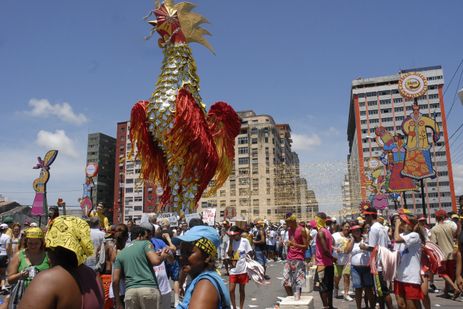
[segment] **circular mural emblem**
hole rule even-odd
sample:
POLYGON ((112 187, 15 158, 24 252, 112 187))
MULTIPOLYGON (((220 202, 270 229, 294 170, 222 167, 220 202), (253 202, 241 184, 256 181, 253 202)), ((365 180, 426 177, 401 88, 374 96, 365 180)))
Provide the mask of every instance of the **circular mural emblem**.
POLYGON ((424 75, 414 72, 410 72, 412 73, 403 74, 400 79, 398 83, 399 91, 402 96, 410 99, 419 97, 425 94, 427 90, 428 86, 427 79, 424 75))

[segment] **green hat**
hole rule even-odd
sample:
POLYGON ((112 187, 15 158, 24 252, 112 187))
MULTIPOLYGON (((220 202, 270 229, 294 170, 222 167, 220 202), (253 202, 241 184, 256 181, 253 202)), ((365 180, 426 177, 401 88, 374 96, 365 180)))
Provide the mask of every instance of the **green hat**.
POLYGON ((14 217, 8 216, 4 218, 3 223, 4 223, 8 224, 13 223, 14 219, 12 218, 14 217))

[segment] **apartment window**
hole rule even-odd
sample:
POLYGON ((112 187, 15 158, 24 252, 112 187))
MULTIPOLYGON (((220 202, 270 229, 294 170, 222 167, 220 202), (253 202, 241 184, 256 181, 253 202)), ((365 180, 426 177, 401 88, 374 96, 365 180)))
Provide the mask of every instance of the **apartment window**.
POLYGON ((249 203, 247 198, 240 198, 239 201, 239 205, 242 206, 249 206, 249 203))
POLYGON ((247 168, 239 168, 238 172, 239 176, 248 175, 249 175, 249 169, 247 168))
POLYGON ((401 103, 402 102, 402 98, 394 98, 393 101, 395 103, 401 103))
POLYGON ((252 144, 257 144, 258 143, 258 139, 256 138, 252 138, 252 144))
POLYGON ((377 105, 377 101, 368 101, 368 106, 376 106, 377 105))
POLYGON ((392 102, 388 99, 384 100, 380 100, 380 104, 382 105, 389 104, 392 102))
POLYGON ((368 113, 370 115, 378 114, 378 110, 369 110, 368 113))
POLYGON ((238 144, 242 145, 243 144, 248 144, 248 138, 247 136, 245 137, 239 137, 238 140, 238 144))
POLYGON ((133 188, 126 188, 126 191, 124 192, 129 193, 133 193, 133 188))
POLYGON ((249 164, 249 157, 241 157, 239 158, 238 159, 238 164, 241 165, 245 165, 249 164))
POLYGON ((238 154, 248 154, 249 150, 249 148, 247 147, 238 147, 238 154))
POLYGON ((239 184, 242 185, 248 185, 249 183, 249 178, 240 178, 239 180, 239 184))
POLYGON ((360 111, 360 115, 363 115, 361 116, 366 115, 366 111, 360 111))

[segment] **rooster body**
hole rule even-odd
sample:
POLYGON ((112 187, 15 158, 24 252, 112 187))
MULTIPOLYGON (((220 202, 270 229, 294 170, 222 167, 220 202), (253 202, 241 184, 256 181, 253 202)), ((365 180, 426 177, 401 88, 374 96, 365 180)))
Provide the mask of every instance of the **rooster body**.
MULTIPOLYGON (((226 180, 231 170, 234 154, 234 140, 240 129, 240 120, 237 114, 228 104, 221 102, 214 103, 207 114, 199 92, 199 77, 196 72, 196 66, 185 30, 190 34, 206 33, 198 25, 206 20, 199 15, 191 12, 193 6, 187 2, 174 5, 172 1, 166 1, 154 11, 157 19, 150 22, 161 36, 159 44, 163 49, 164 57, 159 78, 151 98, 147 101, 140 101, 132 108, 130 136, 132 144, 136 145, 141 162, 141 175, 144 180, 162 187, 163 191, 158 209, 167 206, 176 211, 190 212, 196 209, 198 201, 211 180, 215 179, 209 193, 215 192, 226 180), (185 29, 181 28, 183 14, 187 20, 185 29)), ((207 42, 197 37, 192 40, 210 47, 207 42)))

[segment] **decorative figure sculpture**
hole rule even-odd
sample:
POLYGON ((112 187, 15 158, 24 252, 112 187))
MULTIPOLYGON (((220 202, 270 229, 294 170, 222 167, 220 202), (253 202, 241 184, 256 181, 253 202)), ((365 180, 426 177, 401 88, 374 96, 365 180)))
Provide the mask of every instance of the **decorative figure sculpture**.
POLYGON ((403 136, 399 134, 393 135, 383 127, 381 126, 375 129, 375 133, 377 137, 377 143, 384 148, 383 149, 386 155, 384 160, 388 170, 388 185, 386 189, 389 192, 402 192, 412 190, 417 190, 417 186, 412 179, 401 174, 404 166, 405 155, 406 151, 403 145, 403 136))
POLYGON ((416 99, 413 105, 413 112, 403 121, 402 126, 403 133, 407 136, 405 164, 401 174, 418 180, 430 177, 435 177, 435 172, 433 169, 430 150, 430 144, 428 140, 427 131, 428 128, 432 130, 433 135, 432 137, 434 142, 438 141, 440 137, 440 133, 439 128, 435 120, 420 113, 420 109, 416 99))
POLYGON ((50 175, 49 170, 51 165, 57 157, 58 150, 49 150, 46 154, 43 160, 38 156, 38 163, 32 169, 40 169, 40 176, 33 181, 33 188, 36 193, 32 206, 31 214, 37 216, 48 215, 48 207, 46 195, 46 185, 49 179, 50 175))

